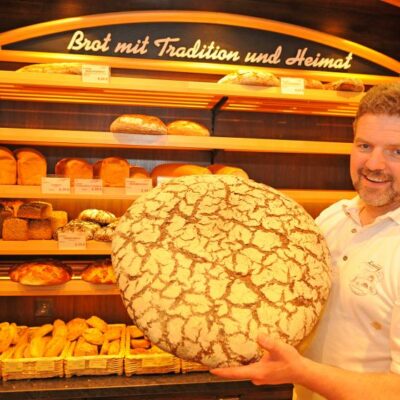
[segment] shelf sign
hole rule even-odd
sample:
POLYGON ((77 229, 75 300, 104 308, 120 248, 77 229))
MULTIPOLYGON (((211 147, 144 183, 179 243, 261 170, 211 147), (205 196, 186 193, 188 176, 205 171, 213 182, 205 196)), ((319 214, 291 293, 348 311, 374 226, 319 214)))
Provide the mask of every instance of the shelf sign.
POLYGON ((86 245, 86 234, 83 232, 58 232, 58 250, 85 250, 87 246, 86 245))
POLYGON ((301 78, 282 77, 280 80, 281 82, 281 93, 288 94, 303 95, 304 93, 304 80, 305 79, 301 78))
POLYGON ((152 179, 148 178, 126 178, 125 183, 125 194, 130 195, 139 195, 147 192, 151 190, 152 188, 152 179))
POLYGON ((70 178, 50 177, 42 177, 41 185, 41 189, 42 193, 55 193, 66 194, 70 193, 70 178))
POLYGON ((103 189, 102 180, 100 179, 79 179, 75 178, 74 183, 73 190, 75 194, 101 194, 103 193, 103 189))
MULTIPOLYGON (((357 43, 314 30, 286 23, 249 16, 212 12, 188 11, 137 11, 94 15, 51 21, 9 31, 0 34, 0 59, 9 61, 36 62, 79 62, 85 64, 97 64, 120 68, 144 69, 225 74, 240 67, 278 69, 281 76, 282 70, 313 71, 328 72, 336 74, 344 73, 378 75, 397 77, 400 72, 400 64, 397 60, 357 43)), ((85 78, 97 82, 106 81, 106 72, 94 67, 86 69, 85 78)))
POLYGON ((105 83, 105 84, 109 83, 110 75, 110 67, 107 65, 100 65, 82 64, 82 81, 88 83, 105 83))

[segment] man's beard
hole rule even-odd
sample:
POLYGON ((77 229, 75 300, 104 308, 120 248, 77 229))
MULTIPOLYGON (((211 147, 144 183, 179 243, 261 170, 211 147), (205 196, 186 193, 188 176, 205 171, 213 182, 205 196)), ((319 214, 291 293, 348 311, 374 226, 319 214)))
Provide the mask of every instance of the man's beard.
POLYGON ((384 206, 391 204, 400 200, 400 193, 394 188, 394 184, 393 179, 390 175, 387 175, 379 171, 373 171, 362 169, 358 170, 357 179, 353 183, 353 184, 361 199, 368 205, 377 207, 384 206), (382 190, 365 187, 361 181, 367 177, 372 180, 374 179, 389 182, 389 185, 386 189, 382 190))

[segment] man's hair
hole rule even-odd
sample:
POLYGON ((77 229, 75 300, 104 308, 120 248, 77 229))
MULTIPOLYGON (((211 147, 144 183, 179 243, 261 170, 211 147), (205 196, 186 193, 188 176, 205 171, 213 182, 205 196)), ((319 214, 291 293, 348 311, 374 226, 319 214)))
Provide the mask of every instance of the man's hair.
POLYGON ((395 83, 383 84, 375 86, 369 90, 360 102, 358 110, 354 122, 356 123, 359 118, 365 114, 372 114, 377 115, 381 114, 400 117, 400 81, 395 83))

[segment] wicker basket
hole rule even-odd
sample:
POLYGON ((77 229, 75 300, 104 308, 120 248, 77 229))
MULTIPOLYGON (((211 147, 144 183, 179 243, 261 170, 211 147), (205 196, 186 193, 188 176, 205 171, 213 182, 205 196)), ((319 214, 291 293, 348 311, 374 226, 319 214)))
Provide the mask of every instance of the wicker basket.
MULTIPOLYGON (((0 363, 1 374, 4 381, 13 380, 40 378, 63 377, 64 375, 64 360, 66 356, 68 348, 68 342, 59 356, 55 357, 20 358, 16 359, 3 359, 0 363)), ((38 329, 36 326, 28 329, 31 331, 38 329)))
POLYGON ((181 359, 181 369, 182 373, 190 372, 209 371, 210 368, 209 367, 199 363, 188 361, 181 359))
POLYGON ((151 352, 151 349, 148 353, 130 354, 130 342, 131 338, 129 333, 129 329, 127 329, 126 340, 126 345, 125 349, 126 351, 124 362, 125 375, 130 376, 136 374, 149 374, 178 373, 180 372, 180 359, 170 354, 159 350, 156 352, 151 352))
POLYGON ((79 376, 84 375, 110 375, 114 374, 121 375, 123 374, 123 363, 125 351, 125 344, 126 326, 123 324, 115 324, 114 326, 118 326, 122 327, 122 332, 120 340, 120 349, 118 355, 106 355, 84 356, 73 356, 74 350, 77 342, 73 341, 68 348, 66 357, 64 361, 64 366, 65 376, 68 378, 75 375, 79 376))

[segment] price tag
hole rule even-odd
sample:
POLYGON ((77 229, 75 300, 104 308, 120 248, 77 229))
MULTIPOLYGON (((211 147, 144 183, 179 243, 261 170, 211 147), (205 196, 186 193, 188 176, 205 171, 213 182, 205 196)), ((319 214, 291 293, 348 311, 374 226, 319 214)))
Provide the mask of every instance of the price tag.
POLYGON ((75 359, 77 360, 69 360, 68 363, 70 363, 71 369, 79 370, 87 368, 86 367, 85 359, 81 360, 75 359))
POLYGON ((47 371, 54 371, 55 369, 55 365, 54 361, 53 361, 47 360, 49 361, 43 361, 37 362, 35 366, 35 370, 39 372, 42 371, 42 372, 47 371))
POLYGON ((303 95, 304 93, 304 79, 302 78, 298 78, 282 77, 281 80, 281 93, 290 94, 303 95))
POLYGON ((110 77, 110 66, 101 65, 83 64, 82 67, 82 81, 89 83, 109 83, 110 77))
POLYGON ((150 191, 152 188, 152 179, 146 178, 126 178, 125 183, 125 193, 128 195, 135 195, 144 193, 150 191))
POLYGON ((102 180, 100 179, 75 179, 74 182, 74 193, 81 194, 101 194, 103 193, 103 189, 102 180))
POLYGON ((84 232, 60 232, 58 235, 58 250, 82 250, 86 249, 86 236, 84 232))
POLYGON ((174 178, 171 177, 161 176, 160 176, 158 177, 157 178, 157 186, 174 178))
POLYGON ((89 368, 100 369, 105 369, 107 366, 107 359, 103 359, 99 358, 101 359, 90 359, 89 362, 89 368))
POLYGON ((65 194, 70 193, 70 178, 48 177, 42 177, 41 185, 41 189, 42 193, 58 193, 65 194))
POLYGON ((22 372, 24 368, 23 367, 23 362, 3 361, 3 371, 4 373, 9 372, 7 373, 16 372, 22 372))

